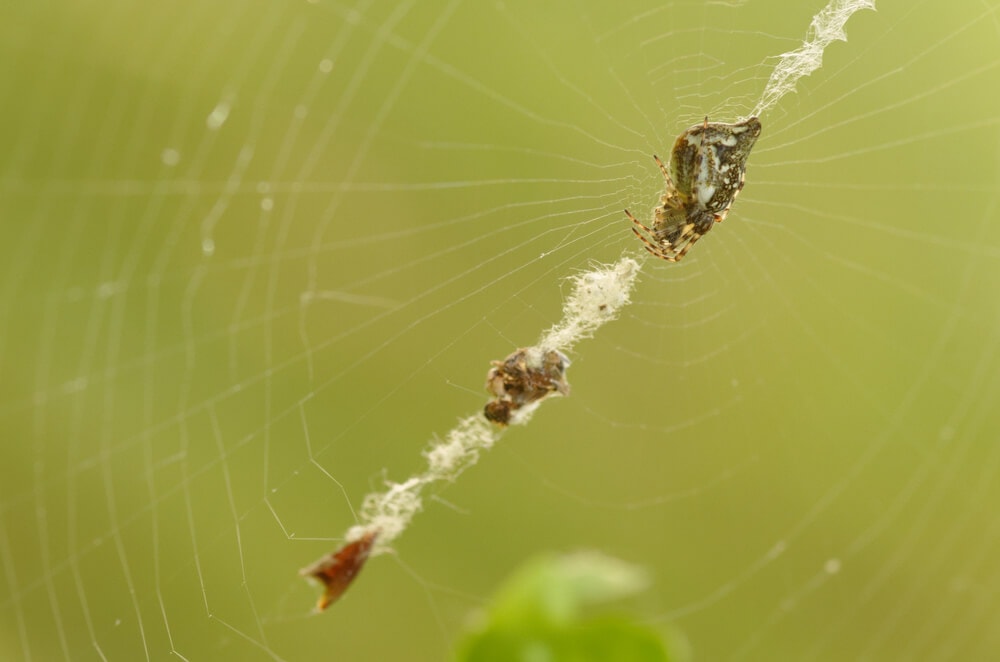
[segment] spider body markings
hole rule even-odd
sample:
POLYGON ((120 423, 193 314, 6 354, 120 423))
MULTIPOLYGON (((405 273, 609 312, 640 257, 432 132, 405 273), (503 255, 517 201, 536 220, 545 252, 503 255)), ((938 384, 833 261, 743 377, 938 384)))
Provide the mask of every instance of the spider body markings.
POLYGON ((680 261, 692 246, 716 224, 724 220, 733 202, 743 187, 747 158, 761 131, 760 121, 755 116, 733 124, 708 122, 707 116, 703 123, 690 127, 678 136, 672 149, 669 168, 654 154, 655 160, 664 176, 665 190, 655 211, 652 227, 647 227, 626 210, 626 214, 632 222, 632 230, 650 253, 662 259, 673 262, 680 261))

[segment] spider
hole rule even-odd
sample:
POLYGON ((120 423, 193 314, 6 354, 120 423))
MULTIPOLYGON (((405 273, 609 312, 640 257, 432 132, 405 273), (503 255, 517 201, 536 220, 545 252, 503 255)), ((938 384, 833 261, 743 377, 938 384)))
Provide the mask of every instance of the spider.
POLYGON ((632 230, 651 254, 671 262, 679 262, 693 245, 717 223, 724 220, 734 200, 743 187, 746 161, 761 131, 760 121, 756 116, 733 124, 708 122, 707 116, 703 123, 687 128, 676 140, 672 150, 669 169, 657 156, 653 157, 664 176, 666 188, 654 213, 652 228, 645 226, 626 209, 625 213, 632 222, 632 230))

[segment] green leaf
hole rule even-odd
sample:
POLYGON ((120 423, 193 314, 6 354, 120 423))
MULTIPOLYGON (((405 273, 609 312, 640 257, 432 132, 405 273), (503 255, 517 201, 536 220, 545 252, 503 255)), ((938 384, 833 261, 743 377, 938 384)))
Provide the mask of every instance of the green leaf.
POLYGON ((584 615, 586 607, 633 595, 645 588, 648 582, 642 570, 619 560, 595 553, 580 553, 562 557, 546 556, 528 563, 514 574, 499 591, 479 628, 462 642, 457 658, 459 662, 665 662, 670 660, 659 632, 628 617, 620 615, 584 615))

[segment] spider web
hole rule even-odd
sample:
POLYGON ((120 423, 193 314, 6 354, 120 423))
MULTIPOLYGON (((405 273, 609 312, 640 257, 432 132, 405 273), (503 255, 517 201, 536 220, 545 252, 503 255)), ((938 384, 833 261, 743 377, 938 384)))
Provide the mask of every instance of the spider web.
POLYGON ((705 118, 729 122, 755 111, 781 54, 798 49, 823 2, 609 3, 318 2, 301 3, 20 3, 1 20, 0 300, 0 659, 445 659, 469 618, 517 563, 541 551, 595 548, 649 568, 656 584, 632 606, 651 622, 678 628, 701 660, 990 659, 1000 656, 1000 487, 1000 308, 1000 4, 994 1, 887 3, 851 18, 847 42, 830 45, 818 70, 762 114, 763 133, 748 162, 746 187, 728 216, 677 265, 646 256, 621 209, 647 220, 663 184, 652 154, 666 155, 678 132, 705 118), (527 427, 512 427, 462 480, 429 487, 422 513, 327 614, 313 615, 316 592, 296 571, 341 544, 368 493, 423 470, 426 445, 485 404, 488 367, 559 321, 570 278, 624 256, 640 259, 643 271, 621 318, 572 350, 571 397, 547 402, 527 427))

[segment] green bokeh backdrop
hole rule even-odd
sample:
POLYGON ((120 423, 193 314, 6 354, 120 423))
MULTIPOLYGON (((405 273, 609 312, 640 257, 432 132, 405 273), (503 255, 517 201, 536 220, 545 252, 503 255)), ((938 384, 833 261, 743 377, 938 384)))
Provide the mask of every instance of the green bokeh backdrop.
POLYGON ((528 427, 515 429, 459 481, 440 491, 389 555, 374 558, 344 600, 317 618, 308 614, 316 593, 296 571, 337 545, 364 493, 421 468, 424 445, 486 401, 481 385, 488 366, 557 321, 566 276, 640 250, 621 209, 649 210, 663 185, 650 155, 667 153, 676 133, 702 117, 731 120, 752 111, 779 54, 797 48, 821 2, 671 3, 482 3, 184 2, 13 2, 0 14, 0 659, 213 659, 446 660, 468 617, 519 562, 542 551, 596 548, 649 569, 654 586, 630 605, 651 623, 677 626, 700 659, 991 659, 1000 655, 998 533, 1000 285, 1000 5, 989 2, 887 2, 854 16, 818 71, 766 115, 743 193, 728 219, 677 266, 648 259, 631 308, 573 355, 572 397, 547 403, 528 427))

